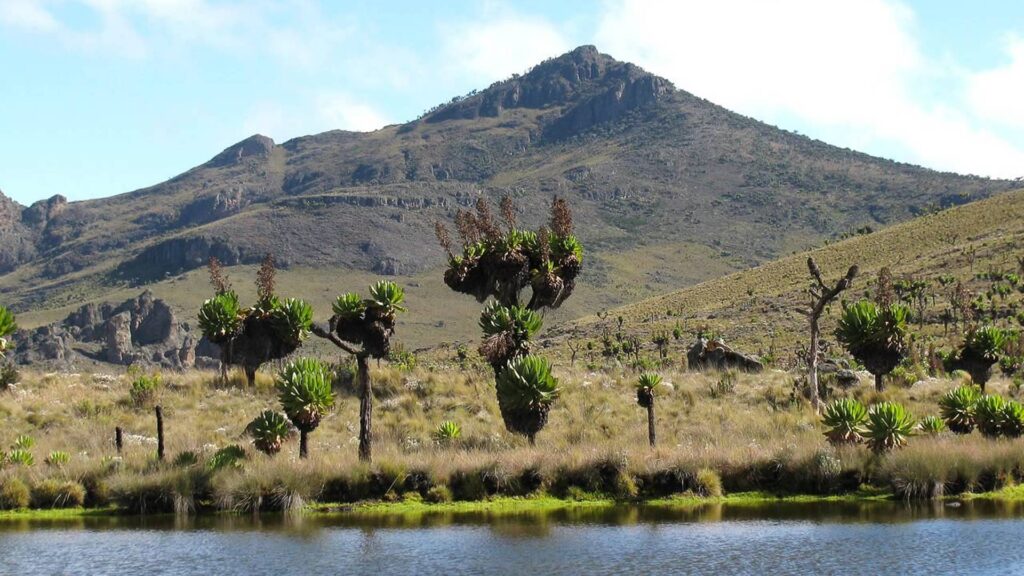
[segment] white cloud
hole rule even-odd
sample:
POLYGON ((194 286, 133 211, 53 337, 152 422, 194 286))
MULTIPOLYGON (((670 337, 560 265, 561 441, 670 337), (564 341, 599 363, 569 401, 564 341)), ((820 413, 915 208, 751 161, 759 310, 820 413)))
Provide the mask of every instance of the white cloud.
POLYGON ((373 106, 359 101, 347 94, 336 92, 316 94, 299 102, 284 104, 272 101, 258 101, 250 107, 243 123, 244 135, 259 133, 272 137, 276 142, 282 142, 295 137, 337 129, 363 132, 376 130, 390 123, 387 117, 373 106))
POLYGON ((488 83, 506 78, 512 74, 521 72, 547 58, 558 55, 571 49, 571 44, 554 25, 543 19, 520 15, 503 9, 488 7, 482 19, 444 25, 440 28, 443 44, 444 61, 449 73, 459 76, 470 76, 473 80, 483 83, 488 83))
POLYGON ((370 105, 357 101, 345 94, 337 93, 319 95, 316 99, 316 111, 319 117, 326 125, 326 129, 340 129, 358 131, 371 131, 382 127, 389 123, 383 114, 370 105))
POLYGON ((969 75, 967 89, 967 97, 973 111, 986 120, 1010 124, 1018 128, 1024 128, 1024 108, 1021 104, 1024 91, 1024 38, 1012 36, 1006 40, 1006 52, 1010 62, 1002 66, 978 72, 969 75))
POLYGON ((55 30, 58 26, 56 19, 42 6, 41 2, 34 0, 5 0, 0 6, 0 23, 10 26, 36 32, 43 32, 55 30))
MULTIPOLYGON (((1024 150, 966 115, 958 102, 933 103, 918 96, 935 79, 960 81, 959 72, 925 57, 918 44, 913 11, 895 1, 824 2, 819 0, 741 0, 656 2, 652 0, 617 0, 606 5, 597 34, 599 48, 620 59, 632 61, 672 80, 678 86, 733 110, 762 119, 794 118, 839 140, 838 145, 905 150, 904 159, 935 168, 1001 176, 1019 176, 1024 170, 1024 150)), ((1007 76, 1019 81, 1019 74, 1000 69, 986 81, 1007 86, 1006 98, 1013 94, 1007 76)), ((985 100, 994 115, 1006 118, 1010 100, 985 100)), ((1024 118, 1018 106, 1012 113, 1024 118)), ((1013 61, 1024 66, 1024 57, 1013 61)))

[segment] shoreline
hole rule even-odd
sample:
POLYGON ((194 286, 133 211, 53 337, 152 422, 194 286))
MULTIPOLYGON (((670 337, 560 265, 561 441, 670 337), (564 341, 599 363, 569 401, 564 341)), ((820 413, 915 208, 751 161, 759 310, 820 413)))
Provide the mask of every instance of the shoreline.
MULTIPOLYGON (((894 497, 891 493, 875 488, 865 488, 852 493, 830 495, 796 494, 777 495, 765 492, 742 492, 715 497, 682 494, 670 497, 633 500, 621 500, 599 495, 584 499, 557 498, 546 494, 522 497, 501 496, 483 500, 434 503, 411 499, 392 502, 370 501, 351 503, 319 503, 307 505, 295 515, 314 518, 423 515, 457 513, 486 513, 500 516, 539 512, 550 512, 568 510, 596 510, 630 507, 669 510, 675 509, 686 510, 715 505, 752 508, 781 504, 859 504, 907 502, 916 503, 942 502, 947 504, 983 501, 1006 503, 1024 502, 1024 485, 1018 485, 991 492, 965 493, 934 499, 906 500, 894 497)), ((174 513, 139 514, 112 506, 100 508, 23 509, 0 511, 0 522, 30 520, 68 520, 90 518, 141 518, 176 517, 174 513)), ((199 510, 185 516, 206 518, 250 516, 254 514, 240 512, 199 510)), ((267 517, 289 514, 281 511, 266 511, 254 515, 267 517)))

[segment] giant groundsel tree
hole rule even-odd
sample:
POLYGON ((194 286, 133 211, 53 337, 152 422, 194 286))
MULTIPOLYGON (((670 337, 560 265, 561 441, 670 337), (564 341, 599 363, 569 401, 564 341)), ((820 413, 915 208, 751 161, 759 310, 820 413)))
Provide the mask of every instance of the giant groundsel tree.
POLYGON ((909 308, 897 303, 881 304, 866 300, 844 306, 836 332, 837 339, 845 346, 849 353, 875 377, 876 391, 884 390, 883 377, 894 369, 904 358, 908 350, 907 337, 907 320, 909 316, 909 308))
POLYGON ((243 367, 249 385, 254 386, 256 372, 260 366, 270 361, 284 358, 296 350, 308 335, 312 324, 312 308, 304 301, 293 298, 282 300, 274 292, 276 272, 273 257, 268 254, 260 266, 256 281, 258 299, 252 307, 244 308, 240 305, 238 296, 232 289, 217 260, 212 258, 209 265, 211 278, 217 294, 202 304, 198 317, 200 329, 207 339, 221 348, 222 366, 237 365, 243 367))
POLYGON ((558 396, 558 384, 547 361, 531 354, 530 340, 541 328, 540 310, 557 308, 572 294, 582 263, 582 247, 574 234, 571 211, 564 199, 555 198, 552 203, 550 224, 535 232, 518 228, 514 204, 506 197, 501 201, 502 227, 496 220, 487 201, 479 198, 474 211, 458 211, 455 218, 457 230, 462 242, 461 251, 456 254, 447 228, 439 222, 436 226, 437 237, 449 258, 443 281, 454 291, 470 295, 482 303, 491 300, 483 310, 479 322, 485 336, 479 350, 494 370, 499 408, 508 431, 526 436, 531 444, 546 422, 551 405, 558 396))
POLYGON ((394 282, 381 280, 369 287, 369 298, 364 298, 355 293, 347 293, 338 297, 333 306, 333 313, 326 328, 314 324, 312 330, 315 335, 327 339, 344 351, 354 356, 357 363, 357 381, 360 397, 359 459, 367 462, 372 460, 372 414, 373 394, 369 371, 368 358, 380 359, 388 355, 395 330, 397 312, 404 312, 404 290, 394 282))

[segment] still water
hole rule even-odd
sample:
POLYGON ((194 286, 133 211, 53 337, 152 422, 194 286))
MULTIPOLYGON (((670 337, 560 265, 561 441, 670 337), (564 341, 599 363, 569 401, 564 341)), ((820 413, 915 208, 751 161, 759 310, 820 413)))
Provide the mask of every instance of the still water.
POLYGON ((388 516, 273 517, 137 518, 94 518, 54 521, 0 520, 0 573, 16 575, 55 574, 215 574, 219 576, 366 574, 619 574, 1024 574, 1024 506, 977 501, 961 505, 882 503, 773 504, 753 506, 711 505, 695 509, 672 510, 627 506, 604 509, 576 509, 515 514, 453 513, 388 516))

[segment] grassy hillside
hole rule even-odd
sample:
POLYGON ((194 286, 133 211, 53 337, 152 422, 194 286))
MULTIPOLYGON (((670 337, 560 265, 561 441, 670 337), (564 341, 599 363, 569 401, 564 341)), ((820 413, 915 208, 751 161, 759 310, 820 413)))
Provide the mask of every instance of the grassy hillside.
MULTIPOLYGON (((1024 257, 1024 190, 1020 190, 925 216, 876 232, 857 236, 816 249, 670 293, 611 310, 605 319, 592 315, 559 330, 557 341, 563 341, 572 330, 599 350, 601 334, 618 332, 618 317, 623 317, 623 334, 639 337, 652 355, 651 334, 680 327, 686 336, 673 345, 676 354, 684 349, 693 333, 702 329, 718 333, 741 348, 791 359, 800 345, 805 345, 806 319, 796 311, 806 304, 810 279, 806 263, 808 256, 815 258, 827 279, 838 280, 852 264, 858 265, 861 272, 852 289, 843 295, 849 301, 869 293, 881 267, 889 267, 896 279, 916 279, 928 282, 923 328, 913 327, 924 338, 933 338, 940 344, 957 339, 952 327, 947 335, 942 323, 942 313, 950 307, 949 299, 956 283, 961 282, 977 297, 982 298, 985 317, 990 317, 993 298, 996 306, 996 323, 1005 327, 1020 327, 1015 315, 1022 309, 1024 287, 1008 279, 996 280, 1001 275, 1024 272, 1019 258, 1024 257), (999 296, 1000 286, 1010 289, 1006 295, 999 296)), ((837 314, 835 306, 825 318, 823 329, 830 336, 837 314)))
MULTIPOLYGON (((804 250, 863 226, 883 227, 941 207, 959 204, 1010 189, 1013 183, 932 171, 835 147, 743 117, 670 85, 668 81, 586 46, 540 64, 530 71, 444 105, 421 118, 368 133, 332 131, 279 143, 257 135, 231 146, 205 164, 149 188, 98 200, 68 203, 59 197, 22 208, 0 197, 0 300, 32 325, 35 313, 52 319, 58 310, 151 287, 189 316, 205 289, 187 293, 175 278, 201 268, 212 254, 228 265, 252 266, 269 251, 294 275, 306 275, 310 295, 362 286, 370 273, 425 287, 418 325, 461 322, 445 313, 453 297, 441 294, 439 276, 444 256, 432 237, 434 220, 451 221, 456 211, 483 197, 495 201, 508 194, 521 206, 520 222, 532 228, 541 224, 553 195, 565 196, 574 208, 576 229, 588 252, 578 292, 565 317, 625 304, 804 250)), ((470 336, 460 331, 412 335, 411 343, 428 344, 470 336)))

